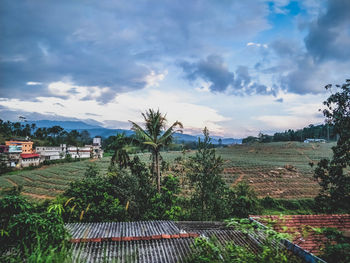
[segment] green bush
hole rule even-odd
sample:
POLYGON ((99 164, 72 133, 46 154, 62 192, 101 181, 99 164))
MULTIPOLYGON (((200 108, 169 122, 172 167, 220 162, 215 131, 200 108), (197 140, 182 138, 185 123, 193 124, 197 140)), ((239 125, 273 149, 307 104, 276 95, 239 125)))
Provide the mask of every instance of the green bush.
POLYGON ((20 257, 24 258, 29 256, 39 248, 43 251, 48 251, 54 249, 59 251, 63 248, 68 246, 68 235, 64 227, 63 220, 58 214, 42 211, 37 207, 27 201, 20 195, 18 190, 13 190, 3 197, 0 201, 0 260, 11 260, 20 257))

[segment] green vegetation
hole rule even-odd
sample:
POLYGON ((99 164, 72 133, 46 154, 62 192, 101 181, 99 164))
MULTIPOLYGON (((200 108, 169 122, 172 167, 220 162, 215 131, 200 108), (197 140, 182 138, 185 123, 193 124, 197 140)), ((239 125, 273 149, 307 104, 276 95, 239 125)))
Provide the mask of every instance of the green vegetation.
POLYGON ((230 242, 221 245, 213 236, 210 240, 203 238, 197 238, 193 248, 193 252, 189 258, 189 262, 194 263, 220 263, 218 262, 229 263, 233 262, 242 263, 253 263, 257 262, 262 263, 297 263, 302 262, 302 260, 291 254, 284 248, 276 245, 280 241, 287 236, 274 232, 276 231, 261 229, 260 225, 249 222, 249 220, 245 219, 241 220, 231 219, 228 224, 228 226, 235 226, 235 230, 240 230, 248 237, 248 235, 256 237, 258 231, 263 231, 265 237, 264 239, 260 238, 260 249, 259 253, 255 253, 247 246, 240 246, 230 242))
POLYGON ((325 247, 322 251, 322 258, 324 258, 327 262, 332 263, 346 263, 350 262, 350 237, 344 235, 344 232, 338 230, 333 228, 323 228, 318 231, 318 232, 323 234, 326 238, 325 247))
MULTIPOLYGON (((247 182, 255 191, 258 197, 265 197, 295 199, 313 198, 318 195, 319 187, 313 176, 313 171, 308 163, 312 161, 315 163, 324 158, 329 158, 332 153, 331 147, 336 144, 331 143, 321 144, 307 144, 295 142, 279 143, 260 143, 249 145, 236 145, 231 147, 216 149, 216 155, 221 156, 224 161, 223 166, 222 178, 228 186, 232 186, 236 185, 240 182, 247 182), (289 165, 287 170, 284 166, 289 165)), ((0 176, 0 188, 4 189, 17 185, 24 185, 23 193, 28 197, 32 199, 42 200, 46 197, 53 198, 68 188, 70 182, 83 178, 89 163, 88 159, 78 162, 54 164, 49 166, 45 166, 39 169, 16 171, 0 176)), ((195 155, 195 151, 187 152, 162 152, 162 157, 163 161, 169 164, 174 170, 179 169, 182 165, 174 161, 180 157, 186 159, 195 155)), ((110 162, 110 157, 105 157, 100 160, 94 161, 101 175, 106 175, 110 162)), ((182 195, 190 195, 189 183, 184 175, 179 175, 182 195)), ((148 166, 150 162, 150 153, 139 153, 130 157, 136 156, 148 166)), ((170 172, 166 169, 163 172, 164 176, 170 172)))
POLYGON ((37 128, 35 124, 30 125, 28 124, 21 124, 20 122, 16 122, 4 121, 0 119, 0 143, 4 143, 4 141, 15 137, 18 138, 23 137, 21 138, 30 137, 34 142, 34 146, 56 146, 62 144, 81 146, 85 144, 90 144, 92 140, 89 133, 85 130, 79 133, 76 129, 69 132, 65 131, 62 127, 58 126, 54 126, 49 128, 37 128))
POLYGON ((242 140, 242 143, 246 143, 261 142, 265 143, 268 142, 276 142, 295 141, 302 142, 306 139, 323 139, 329 141, 336 141, 337 135, 336 131, 333 125, 329 124, 313 125, 312 124, 307 127, 295 131, 291 129, 284 132, 275 133, 274 135, 270 135, 259 133, 258 137, 250 136, 242 140))
POLYGON ((160 163, 161 159, 160 152, 162 148, 171 144, 173 140, 173 136, 175 132, 183 132, 180 130, 176 130, 176 127, 183 128, 182 123, 178 121, 174 122, 168 129, 164 129, 167 123, 166 116, 161 114, 159 110, 155 111, 150 108, 146 113, 142 113, 145 123, 145 129, 144 129, 134 122, 130 121, 132 124, 132 130, 134 130, 136 134, 135 138, 140 144, 149 149, 152 155, 152 172, 156 175, 157 181, 157 187, 159 194, 161 189, 161 178, 160 163))
POLYGON ((22 261, 31 262, 54 262, 62 256, 65 258, 68 252, 68 234, 64 227, 62 218, 58 214, 46 211, 45 206, 33 205, 19 195, 19 190, 15 189, 7 193, 4 198, 0 199, 0 262, 18 262, 22 261))
MULTIPOLYGON (((337 92, 331 95, 324 103, 327 108, 322 111, 328 122, 334 126, 335 131, 339 136, 337 143, 332 149, 333 151, 333 156, 331 160, 327 159, 322 159, 318 164, 315 170, 315 177, 318 181, 321 187, 321 191, 317 201, 324 203, 323 207, 325 211, 337 211, 338 209, 348 211, 350 210, 350 173, 349 169, 350 163, 350 109, 349 105, 350 101, 350 80, 347 80, 345 84, 335 86, 338 88, 337 92)), ((326 90, 332 89, 332 85, 327 85, 326 90)))

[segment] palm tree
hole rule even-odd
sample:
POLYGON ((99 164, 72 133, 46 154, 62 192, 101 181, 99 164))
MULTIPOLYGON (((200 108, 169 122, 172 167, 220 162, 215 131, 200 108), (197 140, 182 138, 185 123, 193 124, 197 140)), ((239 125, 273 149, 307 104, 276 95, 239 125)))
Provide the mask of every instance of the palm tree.
POLYGON ((111 159, 111 164, 113 165, 118 162, 120 168, 126 168, 129 162, 129 156, 126 147, 130 142, 131 140, 130 138, 126 137, 124 133, 121 134, 117 134, 117 136, 113 136, 112 141, 112 142, 108 147, 108 149, 114 151, 114 152, 111 159))
POLYGON ((137 140, 144 145, 151 151, 152 155, 152 159, 153 171, 155 172, 157 179, 157 184, 158 192, 160 192, 160 183, 161 179, 160 168, 160 153, 161 147, 167 146, 172 142, 174 133, 177 132, 182 132, 182 130, 176 130, 175 131, 176 127, 183 128, 182 123, 178 121, 174 122, 167 130, 165 130, 166 122, 166 115, 162 115, 159 110, 155 111, 153 109, 149 109, 149 110, 142 114, 145 121, 145 129, 144 129, 134 122, 130 121, 132 124, 132 130, 135 130, 137 140))

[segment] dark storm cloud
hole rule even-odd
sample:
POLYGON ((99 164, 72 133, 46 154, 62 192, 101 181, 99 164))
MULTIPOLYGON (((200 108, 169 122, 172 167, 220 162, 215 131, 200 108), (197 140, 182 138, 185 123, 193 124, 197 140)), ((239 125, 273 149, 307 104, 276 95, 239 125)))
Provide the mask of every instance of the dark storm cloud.
POLYGON ((275 91, 269 89, 264 85, 262 85, 253 81, 246 66, 238 66, 236 72, 231 72, 225 64, 223 58, 218 55, 210 55, 205 59, 192 63, 185 61, 179 63, 180 67, 182 67, 186 79, 192 82, 198 79, 201 79, 210 83, 209 89, 213 92, 227 92, 238 95, 249 95, 253 94, 270 95, 275 95, 275 91))
POLYGON ((229 86, 233 84, 234 78, 234 74, 228 70, 227 66, 225 65, 221 56, 215 55, 210 55, 204 60, 200 60, 199 62, 195 63, 182 62, 181 65, 183 69, 186 74, 187 79, 191 80, 196 80, 197 78, 201 78, 212 83, 209 88, 212 92, 222 92, 226 90, 229 86))
POLYGON ((48 83, 69 79, 74 85, 106 87, 111 88, 96 99, 106 103, 118 93, 141 89, 146 85, 145 79, 153 65, 157 67, 165 59, 169 61, 192 55, 199 55, 208 48, 220 49, 218 40, 229 41, 237 37, 244 38, 268 27, 265 17, 268 11, 266 5, 251 0, 243 2, 219 1, 124 1, 23 1, 3 0, 0 7, 0 30, 2 41, 0 48, 0 70, 1 84, 0 97, 12 98, 13 97, 29 99, 39 96, 51 96, 47 89, 48 83), (27 85, 26 82, 39 82, 43 85, 27 85))
POLYGON ((350 17, 349 13, 350 7, 350 1, 346 0, 330 0, 328 3, 326 12, 320 15, 316 20, 311 23, 309 32, 305 39, 305 44, 310 55, 311 55, 318 60, 332 59, 341 60, 346 60, 350 58, 350 48, 349 50, 350 42, 350 17))

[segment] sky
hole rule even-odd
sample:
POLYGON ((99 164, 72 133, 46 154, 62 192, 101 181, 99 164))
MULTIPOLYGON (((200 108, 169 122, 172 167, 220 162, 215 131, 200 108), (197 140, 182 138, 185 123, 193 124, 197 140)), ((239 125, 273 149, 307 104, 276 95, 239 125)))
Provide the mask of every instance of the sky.
POLYGON ((320 124, 325 122, 321 112, 322 103, 331 93, 323 88, 328 84, 343 84, 350 75, 350 0, 305 0, 301 1, 219 0, 135 0, 131 1, 89 0, 1 0, 0 9, 0 119, 17 121, 19 116, 24 116, 29 120, 83 120, 89 123, 97 123, 104 127, 128 129, 131 125, 128 121, 142 122, 141 113, 150 108, 166 113, 169 124, 177 120, 183 123, 185 133, 199 134, 206 125, 212 135, 241 138, 262 132, 270 134, 288 129, 298 129, 313 124, 320 124))

